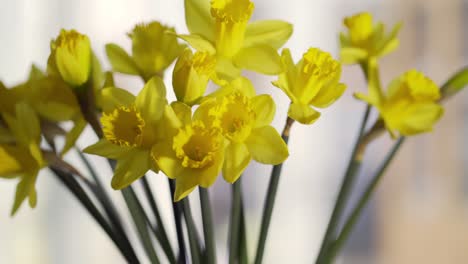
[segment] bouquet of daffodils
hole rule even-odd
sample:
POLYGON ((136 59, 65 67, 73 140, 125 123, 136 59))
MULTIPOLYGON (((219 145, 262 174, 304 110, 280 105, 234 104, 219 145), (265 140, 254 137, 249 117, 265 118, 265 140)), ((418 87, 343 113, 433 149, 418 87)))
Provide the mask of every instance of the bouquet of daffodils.
POLYGON ((45 71, 33 65, 28 80, 14 87, 6 87, 0 82, 0 177, 18 181, 11 214, 15 214, 25 201, 34 209, 37 202, 36 180, 39 170, 50 169, 92 216, 129 263, 217 263, 209 189, 220 175, 232 186, 231 220, 229 230, 229 263, 262 263, 282 166, 289 156, 287 145, 291 126, 296 122, 309 126, 321 117, 319 109, 329 107, 336 102, 347 88, 340 80, 342 64, 359 64, 367 81, 367 93, 355 92, 354 97, 367 105, 357 137, 318 256, 310 256, 318 263, 331 263, 344 244, 387 167, 406 137, 430 131, 444 113, 441 102, 461 90, 468 82, 468 68, 462 69, 440 87, 418 70, 408 70, 383 87, 379 78, 379 59, 395 50, 399 45, 398 35, 400 24, 388 32, 382 23, 374 23, 371 14, 363 12, 344 19, 345 30, 340 36, 340 59, 335 59, 326 51, 312 47, 303 53, 302 58, 293 58, 289 49, 284 47, 293 32, 293 25, 281 20, 250 21, 255 5, 249 0, 185 0, 185 15, 188 33, 178 33, 172 28, 155 21, 136 25, 128 35, 132 44, 130 52, 111 42, 104 47, 112 69, 103 70, 87 36, 74 30, 62 30, 50 45, 51 50, 45 71), (240 182, 244 171, 252 160, 273 166, 264 205, 257 245, 253 245, 255 259, 248 259, 243 202, 240 182), (347 218, 342 212, 348 203, 367 145, 386 132, 396 141, 350 214, 347 218), (244 70, 272 76, 271 89, 281 89, 290 99, 285 126, 281 133, 270 125, 276 113, 276 103, 269 94, 257 94, 250 80, 242 75, 244 70), (111 187, 123 195, 134 224, 133 229, 124 225, 119 212, 104 189, 105 180, 99 176, 83 153, 105 157, 113 171, 111 187), (167 176, 173 200, 175 234, 168 233, 152 191, 163 187, 150 185, 146 174, 151 171, 167 176), (136 96, 114 82, 114 73, 133 75, 145 82, 136 96), (199 188, 203 227, 202 233, 195 226, 188 200, 194 188, 199 188), (82 149, 74 144, 88 124, 100 140, 82 149), (89 170, 83 173, 65 160, 70 149, 76 149, 89 170), (167 86, 161 78, 167 74, 172 74, 172 88, 178 100, 169 103, 166 96, 167 86), (139 195, 131 186, 138 181, 144 187, 139 195), (129 232, 136 232, 139 243, 131 243, 129 232), (377 120, 370 120, 369 113, 373 109, 379 113, 377 120), (177 247, 169 243, 169 236, 177 237, 177 247), (144 197, 150 211, 143 207, 139 197, 144 197), (212 93, 206 93, 209 83, 216 88, 212 93), (136 254, 135 248, 141 246, 145 255, 136 254), (165 71, 175 60, 172 73, 165 71), (64 123, 73 124, 70 130, 64 123))

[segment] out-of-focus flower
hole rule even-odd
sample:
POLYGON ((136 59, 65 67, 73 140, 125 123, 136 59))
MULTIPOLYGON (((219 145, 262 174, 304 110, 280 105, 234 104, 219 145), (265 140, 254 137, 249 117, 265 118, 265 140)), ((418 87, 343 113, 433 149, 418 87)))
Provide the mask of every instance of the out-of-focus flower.
POLYGON ((89 78, 91 70, 91 51, 90 42, 87 36, 80 33, 74 30, 64 30, 62 29, 58 37, 51 44, 52 53, 51 55, 57 68, 57 69, 64 81, 73 86, 79 86, 85 83, 89 78))
POLYGON ((374 106, 378 109, 387 129, 395 139, 398 131, 401 135, 407 136, 430 131, 434 125, 441 117, 444 111, 441 105, 436 102, 440 99, 440 92, 438 87, 432 80, 415 70, 410 70, 394 80, 390 83, 386 95, 381 92, 373 96, 360 94, 354 95, 358 98, 365 101, 374 106))
POLYGON ((295 65, 293 61, 289 49, 283 49, 282 56, 282 60, 284 71, 279 76, 278 80, 272 84, 284 91, 292 101, 288 112, 288 116, 297 121, 303 124, 312 124, 320 117, 320 113, 313 109, 311 106, 322 108, 327 107, 337 100, 343 93, 346 87, 344 84, 339 82, 341 73, 341 66, 339 62, 333 59, 329 53, 320 50, 316 48, 310 48, 303 56, 301 60, 295 65))
POLYGON ((117 160, 117 163, 111 184, 114 189, 123 189, 152 169, 159 171, 151 159, 151 150, 154 144, 158 143, 165 135, 171 131, 171 119, 177 119, 170 106, 167 105, 166 96, 166 92, 164 84, 160 78, 155 76, 147 82, 136 98, 130 94, 123 98, 110 110, 104 113, 101 120, 103 126, 104 138, 95 144, 86 148, 84 152, 101 156, 117 160))
POLYGON ((266 74, 274 75, 281 72, 281 63, 276 50, 286 42, 292 34, 292 25, 281 20, 268 20, 249 23, 255 5, 250 0, 213 0, 210 5, 209 0, 185 0, 186 23, 191 35, 179 35, 182 39, 186 40, 191 46, 200 51, 208 52, 217 56, 217 71, 221 78, 231 80, 240 75, 240 69, 247 69, 266 74))
POLYGON ((161 141, 153 147, 152 156, 159 167, 169 178, 176 180, 176 188, 174 196, 174 201, 179 201, 188 195, 193 189, 199 185, 205 188, 209 187, 214 183, 222 168, 224 157, 224 139, 221 133, 221 128, 209 125, 211 124, 205 115, 200 115, 196 111, 192 120, 190 107, 180 104, 175 104, 175 110, 181 121, 177 130, 165 140, 161 141))
POLYGON ((197 103, 200 98, 204 95, 209 80, 215 77, 216 58, 213 56, 205 52, 196 52, 194 55, 190 49, 186 49, 177 61, 173 72, 172 81, 173 87, 177 100, 191 106, 197 103))
POLYGON ((25 103, 18 103, 15 107, 15 111, 14 116, 3 111, 2 116, 7 125, 10 134, 13 138, 14 142, 4 143, 0 143, 0 177, 5 178, 19 178, 14 203, 11 214, 14 215, 27 198, 30 206, 34 208, 37 202, 37 196, 35 186, 36 181, 39 170, 46 165, 46 161, 44 160, 39 146, 41 135, 39 120, 33 109, 25 103))
POLYGON ((223 135, 228 141, 225 152, 225 159, 223 167, 223 176, 226 181, 234 183, 245 169, 252 159, 262 163, 276 165, 282 163, 289 155, 287 146, 279 134, 270 124, 274 117, 276 109, 276 105, 270 95, 255 95, 255 91, 251 83, 248 79, 241 77, 233 81, 228 85, 223 87, 214 94, 211 99, 205 100, 199 108, 199 114, 209 117, 214 126, 220 127, 223 135))
POLYGON ((342 33, 340 34, 341 56, 341 62, 348 64, 359 63, 372 58, 379 58, 395 50, 399 45, 399 40, 397 39, 397 35, 401 27, 401 23, 396 25, 388 35, 385 31, 385 26, 381 23, 373 24, 372 14, 364 12, 344 19, 344 24, 348 29, 348 34, 342 33))
POLYGON ((156 75, 162 76, 164 71, 183 51, 184 45, 178 43, 174 29, 163 25, 156 21, 148 23, 137 24, 132 31, 128 35, 132 41, 132 56, 129 56, 125 50, 115 44, 106 44, 106 52, 114 71, 134 75, 138 75, 147 80, 156 75))

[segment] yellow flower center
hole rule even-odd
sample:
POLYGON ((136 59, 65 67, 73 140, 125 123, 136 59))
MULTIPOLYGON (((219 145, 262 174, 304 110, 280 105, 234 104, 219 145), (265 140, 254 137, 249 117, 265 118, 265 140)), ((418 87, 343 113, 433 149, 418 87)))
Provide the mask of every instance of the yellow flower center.
POLYGON ((180 129, 178 133, 174 138, 173 143, 173 149, 176 153, 176 157, 182 161, 182 166, 190 168, 199 168, 201 169, 211 165, 214 162, 217 152, 219 152, 222 146, 222 137, 221 137, 218 129, 214 128, 207 128, 201 121, 194 121, 193 123, 180 129))
POLYGON ((210 75, 215 71, 216 61, 215 57, 212 56, 205 52, 196 52, 193 56, 192 60, 191 61, 193 67, 198 74, 203 75, 210 75))
POLYGON ((61 31, 58 37, 53 44, 53 48, 63 48, 68 50, 69 52, 74 53, 76 50, 77 45, 81 43, 82 42, 89 42, 88 38, 85 35, 81 34, 75 30, 61 30, 61 31))
POLYGON ((216 46, 218 54, 225 57, 230 58, 236 54, 239 51, 243 44, 246 26, 253 12, 254 4, 249 0, 211 0, 211 13, 216 21, 216 46))
POLYGON ((372 23, 373 23, 372 15, 366 12, 355 15, 351 17, 345 18, 344 23, 349 30, 351 41, 354 45, 360 46, 365 45, 368 40, 371 36, 373 32, 373 27, 372 23))
POLYGON ((249 98, 239 92, 235 92, 223 98, 220 104, 216 107, 211 109, 209 114, 215 118, 214 124, 222 128, 223 135, 231 141, 239 142, 243 142, 250 134, 255 122, 256 116, 249 98))
POLYGON ((143 136, 143 130, 145 126, 145 122, 142 118, 141 113, 137 110, 135 106, 123 106, 113 110, 112 112, 108 113, 104 113, 101 119, 103 126, 104 137, 110 142, 117 145, 122 146, 140 146, 142 142, 143 136))

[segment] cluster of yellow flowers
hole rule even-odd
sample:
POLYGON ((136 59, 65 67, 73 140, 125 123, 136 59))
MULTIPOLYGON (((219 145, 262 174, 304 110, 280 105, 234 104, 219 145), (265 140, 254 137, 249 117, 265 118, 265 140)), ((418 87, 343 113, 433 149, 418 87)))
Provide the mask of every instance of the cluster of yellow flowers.
MULTIPOLYGON (((51 44, 51 52, 45 73, 33 66, 29 79, 25 83, 8 89, 0 84, 0 177, 9 178, 20 177, 13 213, 27 197, 32 208, 36 203, 35 181, 39 170, 55 162, 73 146, 87 123, 93 124, 89 114, 101 114, 102 138, 95 144, 86 148, 84 152, 118 160, 111 185, 115 189, 125 188, 149 171, 162 172, 176 182, 175 201, 185 198, 196 186, 210 187, 221 172, 225 180, 232 183, 238 179, 252 159, 263 164, 281 164, 289 155, 287 146, 279 134, 270 124, 275 114, 276 106, 271 96, 266 94, 257 95, 251 82, 241 75, 243 69, 279 77, 272 84, 281 89, 291 100, 287 116, 303 124, 312 124, 321 114, 311 107, 326 108, 343 94, 346 85, 340 83, 341 63, 325 51, 315 48, 308 49, 295 64, 288 49, 277 52, 292 35, 293 26, 285 21, 273 20, 249 22, 255 6, 250 0, 185 0, 186 21, 190 34, 177 34, 174 29, 155 22, 136 25, 128 35, 132 42, 131 55, 116 44, 106 44, 106 52, 112 67, 112 72, 103 72, 92 50, 88 37, 74 30, 63 30, 51 44), (146 83, 137 96, 115 86, 112 76, 114 72, 139 76, 146 83), (165 70, 176 60, 171 83, 178 101, 169 103, 166 97, 166 87, 162 80, 165 70), (53 140, 57 136, 65 136, 65 145, 58 151, 53 140), (59 124, 70 120, 75 124, 70 131, 65 131, 59 124), (210 80, 219 88, 211 94, 205 94, 210 80), (50 147, 46 149, 41 144, 41 134, 50 147), (185 41, 190 47, 180 43, 179 39, 185 41)), ((362 64, 367 69, 369 78, 369 95, 356 94, 357 97, 376 107, 390 132, 407 135, 428 131, 444 112, 437 102, 440 96, 437 86, 425 76, 414 70, 407 72, 390 84, 387 94, 382 93, 378 78, 377 59, 398 47, 398 26, 387 36, 382 24, 373 25, 371 15, 364 13, 345 19, 344 23, 349 30, 349 35, 341 34, 341 62, 362 64)))

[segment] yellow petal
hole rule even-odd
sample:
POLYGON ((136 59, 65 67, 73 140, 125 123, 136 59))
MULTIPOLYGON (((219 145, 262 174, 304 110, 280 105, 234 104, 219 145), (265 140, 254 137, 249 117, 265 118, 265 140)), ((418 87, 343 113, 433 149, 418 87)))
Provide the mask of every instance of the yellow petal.
POLYGON ((0 144, 3 143, 13 143, 15 141, 14 137, 10 131, 6 128, 4 127, 0 124, 0 144))
POLYGON ((288 112, 288 116, 297 121, 303 124, 311 124, 315 122, 320 116, 320 113, 316 111, 308 105, 306 105, 298 103, 292 103, 289 108, 288 112))
POLYGON ((339 98, 340 98, 344 91, 345 91, 346 87, 343 83, 339 83, 334 86, 329 85, 331 86, 324 87, 320 90, 310 102, 310 104, 316 107, 324 108, 329 106, 339 98))
POLYGON ((29 197, 29 204, 31 208, 35 207, 37 203, 37 196, 35 188, 35 183, 37 176, 37 171, 36 173, 24 175, 20 182, 18 183, 16 191, 15 198, 13 206, 11 213, 12 216, 15 215, 18 210, 24 201, 25 199, 29 197))
POLYGON ((174 201, 177 202, 181 200, 187 196, 196 188, 198 184, 196 179, 197 175, 193 175, 189 174, 190 175, 185 175, 188 177, 178 178, 176 181, 176 189, 174 195, 174 201))
POLYGON ((186 41, 192 47, 197 51, 206 52, 210 54, 215 54, 216 50, 210 41, 209 41, 203 37, 202 36, 193 34, 194 35, 178 35, 176 36, 186 41))
POLYGON ((252 46, 241 49, 234 57, 234 63, 237 67, 269 75, 274 75, 278 74, 282 72, 282 66, 280 57, 275 49, 267 45, 259 45, 255 46, 252 46))
POLYGON ((255 96, 255 89, 252 83, 248 78, 242 77, 238 77, 229 83, 228 86, 232 88, 233 89, 240 91, 246 96, 249 98, 251 98, 255 96))
POLYGON ((138 67, 132 58, 127 53, 124 49, 117 45, 112 43, 106 45, 105 48, 107 56, 112 67, 113 71, 133 75, 140 75, 138 67))
POLYGON ((368 95, 366 95, 362 93, 356 93, 352 95, 355 97, 355 98, 366 102, 377 107, 378 107, 378 101, 377 99, 372 97, 368 95))
POLYGON ((167 105, 166 96, 166 89, 164 83, 160 77, 154 76, 148 81, 138 95, 135 101, 135 104, 137 108, 141 113, 144 119, 150 122, 154 127, 161 118, 164 112, 165 106, 167 105))
POLYGON ((231 81, 241 76, 241 69, 234 65, 232 61, 224 58, 222 57, 218 57, 217 60, 216 68, 216 72, 217 76, 223 80, 227 81, 231 81))
POLYGON ((171 106, 175 113, 179 119, 183 124, 187 124, 191 122, 191 118, 192 114, 190 106, 187 105, 181 102, 176 101, 171 103, 171 106))
POLYGON ((262 20, 260 21, 256 21, 248 24, 246 30, 244 42, 244 47, 253 46, 261 44, 269 45, 275 49, 278 49, 285 44, 292 34, 293 30, 293 25, 284 21, 278 20, 262 20))
POLYGON ((31 107, 24 102, 16 104, 16 116, 14 117, 4 113, 4 118, 7 123, 10 130, 14 135, 19 144, 27 148, 29 148, 31 142, 39 143, 41 134, 39 120, 37 116, 31 107))
POLYGON ((131 150, 131 147, 123 146, 116 145, 111 143, 105 139, 101 139, 96 143, 84 149, 83 152, 90 154, 98 155, 104 157, 112 159, 118 159, 122 158, 125 154, 131 150))
POLYGON ((368 53, 366 50, 358 48, 350 47, 342 47, 340 51, 340 61, 345 64, 351 64, 358 63, 368 57, 368 53))
POLYGON ((174 179, 180 175, 184 172, 184 167, 182 167, 181 163, 176 157, 171 144, 168 140, 167 142, 163 142, 156 144, 152 147, 151 154, 153 161, 157 164, 161 171, 163 171, 166 176, 172 179, 174 179))
POLYGON ((197 34, 202 36, 208 40, 214 42, 214 21, 210 13, 210 2, 206 0, 185 0, 185 18, 188 30, 192 34, 197 34))
POLYGON ((106 87, 98 91, 97 104, 101 108, 103 112, 109 112, 118 107, 123 106, 128 106, 134 103, 136 97, 132 94, 126 90, 120 88, 112 87, 106 87))
POLYGON ((407 110, 406 117, 402 121, 403 123, 400 129, 401 134, 406 135, 413 135, 419 133, 430 131, 436 122, 442 117, 444 110, 441 106, 435 103, 426 103, 412 106, 407 110))
POLYGON ((138 150, 134 149, 126 154, 125 157, 118 160, 113 177, 111 183, 112 188, 117 190, 125 188, 141 177, 151 169, 152 167, 150 156, 150 152, 146 150, 138 150))
POLYGON ((272 121, 274 117, 276 110, 276 105, 270 95, 260 95, 251 99, 252 106, 254 111, 256 115, 256 121, 255 126, 257 127, 269 125, 272 121))
POLYGON ((211 125, 213 121, 213 117, 209 115, 209 111, 216 105, 216 99, 212 98, 208 98, 208 99, 203 101, 201 105, 195 110, 193 117, 193 121, 195 121, 199 120, 205 124, 210 125, 211 125))
POLYGON ((42 102, 38 104, 35 107, 39 114, 49 120, 58 122, 61 121, 71 120, 76 114, 77 113, 76 108, 66 104, 55 102, 42 102))
POLYGON ((66 153, 73 147, 83 131, 87 124, 86 120, 82 119, 84 118, 80 118, 75 121, 74 120, 74 125, 72 129, 66 134, 65 139, 65 143, 63 148, 60 154, 62 156, 66 153))
POLYGON ((294 88, 297 78, 297 68, 293 61, 291 54, 289 49, 286 48, 282 50, 281 59, 282 64, 283 68, 283 72, 279 75, 277 81, 272 82, 273 85, 281 89, 292 101, 296 101, 296 96, 292 92, 294 88))
POLYGON ((238 179, 245 169, 251 160, 251 156, 248 149, 245 144, 232 142, 226 147, 225 154, 225 159, 223 167, 223 176, 226 181, 230 183, 234 183, 238 179))
POLYGON ((282 163, 289 155, 288 149, 286 144, 276 130, 271 126, 265 126, 263 127, 254 129, 249 137, 245 142, 253 159, 260 163, 276 165, 282 163))
POLYGON ((10 178, 14 175, 21 171, 21 164, 19 160, 13 155, 15 154, 10 151, 13 147, 6 145, 0 145, 0 161, 1 159, 0 168, 0 177, 3 178, 10 178))

